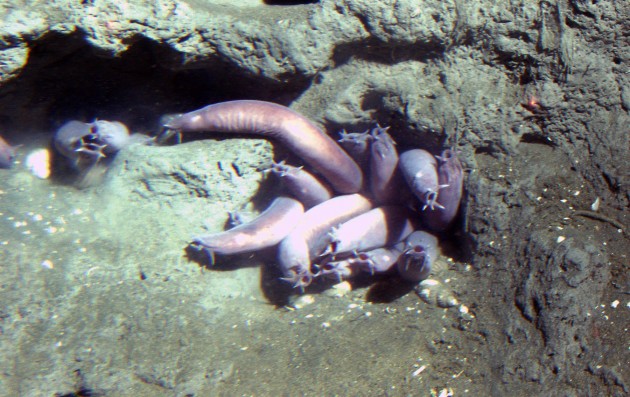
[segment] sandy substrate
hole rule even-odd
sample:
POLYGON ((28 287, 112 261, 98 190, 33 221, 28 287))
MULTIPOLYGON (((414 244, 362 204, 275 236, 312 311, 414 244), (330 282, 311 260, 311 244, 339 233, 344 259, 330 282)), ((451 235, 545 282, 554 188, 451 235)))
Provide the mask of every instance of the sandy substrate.
POLYGON ((278 5, 283 2, 194 1, 0 2, 0 135, 19 148, 16 166, 0 172, 0 395, 40 396, 373 395, 406 396, 623 396, 630 392, 628 352, 629 289, 628 208, 630 76, 627 34, 630 6, 620 0, 550 2, 329 0, 278 5), (457 147, 466 169, 465 196, 457 226, 441 239, 442 256, 431 276, 434 300, 421 300, 416 291, 390 277, 352 279, 349 288, 317 286, 300 296, 279 280, 272 253, 224 258, 212 269, 190 259, 185 248, 193 235, 225 229, 229 210, 259 212, 279 193, 276 183, 262 175, 272 159, 300 163, 279 144, 245 137, 234 139, 208 134, 184 137, 183 144, 163 146, 132 145, 124 149, 90 188, 78 189, 68 166, 54 153, 52 177, 39 180, 26 169, 26 157, 36 149, 50 149, 50 137, 66 120, 121 120, 135 133, 156 134, 161 115, 192 110, 213 102, 244 98, 278 102, 297 110, 335 136, 339 130, 362 131, 377 124, 388 125, 400 148, 422 147, 437 153, 446 147, 457 147))

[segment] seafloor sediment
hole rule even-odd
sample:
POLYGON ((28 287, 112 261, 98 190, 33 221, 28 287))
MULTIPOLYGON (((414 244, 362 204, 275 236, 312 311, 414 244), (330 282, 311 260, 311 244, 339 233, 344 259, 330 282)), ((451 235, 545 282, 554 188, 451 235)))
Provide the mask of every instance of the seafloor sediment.
POLYGON ((5 2, 0 5, 0 135, 19 148, 16 165, 0 175, 0 394, 32 396, 108 395, 441 395, 517 395, 622 396, 629 392, 626 337, 628 318, 628 134, 630 98, 626 31, 630 5, 620 1, 497 2, 333 0, 294 2, 251 0, 238 3, 223 1, 101 1, 5 2), (464 200, 456 227, 442 238, 440 261, 431 275, 444 302, 421 297, 387 277, 352 280, 350 292, 340 287, 309 291, 300 298, 278 281, 272 254, 226 259, 210 270, 186 258, 184 249, 193 235, 225 228, 229 210, 261 211, 279 191, 261 172, 273 159, 298 161, 277 143, 248 138, 234 140, 203 134, 172 146, 133 145, 120 152, 98 185, 78 190, 68 169, 55 156, 51 179, 38 179, 25 168, 26 155, 50 145, 51 136, 66 120, 120 120, 137 133, 157 134, 160 117, 231 99, 258 99, 289 105, 335 135, 341 130, 362 131, 377 124, 388 125, 400 148, 423 147, 436 153, 455 146, 466 169, 464 200))

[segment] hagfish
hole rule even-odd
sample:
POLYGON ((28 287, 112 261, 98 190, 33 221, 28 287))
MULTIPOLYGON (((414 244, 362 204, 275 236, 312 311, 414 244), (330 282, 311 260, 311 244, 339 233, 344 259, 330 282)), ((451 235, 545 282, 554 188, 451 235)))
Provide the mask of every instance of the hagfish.
POLYGON ((422 149, 413 149, 402 153, 399 159, 399 165, 402 175, 413 192, 420 201, 424 203, 423 210, 427 208, 433 209, 442 207, 438 200, 438 191, 440 188, 438 180, 437 167, 437 160, 432 154, 422 149))
POLYGON ((328 261, 322 264, 318 275, 333 277, 340 281, 343 279, 351 277, 362 271, 368 272, 372 275, 378 273, 383 273, 387 272, 393 268, 402 254, 404 243, 399 243, 392 247, 386 248, 382 247, 364 252, 358 252, 349 257, 338 260, 328 261))
POLYGON ((457 156, 454 150, 448 149, 443 151, 441 156, 436 156, 439 162, 438 171, 438 181, 440 185, 439 198, 439 202, 443 208, 437 208, 432 211, 422 211, 423 224, 435 231, 443 231, 449 227, 457 214, 462 196, 464 175, 462 165, 457 156))
POLYGON ((60 127, 53 139, 53 144, 57 151, 68 159, 77 161, 75 165, 79 165, 79 161, 86 161, 89 163, 93 163, 104 157, 112 156, 130 143, 129 131, 125 125, 115 121, 97 120, 92 123, 86 123, 75 120, 71 120, 60 127))
POLYGON ((349 133, 344 130, 340 132, 340 137, 338 142, 344 149, 356 162, 364 172, 369 170, 370 145, 372 140, 371 130, 369 130, 359 133, 349 133))
POLYGON ((277 163, 273 163, 269 170, 283 182, 285 188, 296 198, 305 205, 307 209, 319 204, 333 197, 333 193, 331 189, 309 172, 300 167, 291 166, 283 162, 277 163))
POLYGON ((304 207, 297 199, 281 196, 273 201, 268 208, 252 221, 245 223, 223 232, 201 236, 194 238, 191 244, 205 250, 213 261, 215 254, 224 255, 252 252, 275 245, 288 235, 295 226, 297 221, 303 216, 304 207))
POLYGON ((375 201, 379 203, 401 203, 406 201, 410 198, 405 187, 405 183, 398 167, 399 157, 396 149, 394 140, 387 132, 387 128, 382 128, 378 127, 372 130, 373 141, 370 148, 371 152, 370 161, 370 190, 375 201))
POLYGON ((296 287, 302 288, 309 285, 314 275, 311 270, 311 260, 322 252, 330 242, 328 232, 332 227, 368 211, 372 208, 372 202, 361 194, 352 194, 335 197, 316 206, 307 211, 288 236, 281 241, 278 247, 278 263, 284 275, 284 280, 290 282, 296 287))
POLYGON ((332 139, 308 119, 284 106, 268 102, 251 100, 238 100, 213 104, 192 112, 186 113, 170 120, 165 124, 166 128, 184 132, 193 131, 213 131, 229 133, 250 133, 276 139, 287 147, 324 177, 337 192, 345 194, 356 193, 361 189, 363 181, 362 171, 352 158, 332 139))
POLYGON ((336 227, 329 232, 331 239, 329 250, 334 255, 356 251, 365 251, 394 244, 400 242, 415 230, 414 221, 417 215, 405 207, 399 206, 381 206, 356 217, 336 227))
POLYGON ((427 278, 431 270, 433 263, 437 257, 437 249, 438 241, 436 237, 424 231, 416 231, 407 237, 404 243, 403 253, 399 258, 397 264, 398 271, 402 278, 412 282, 418 282, 427 278))

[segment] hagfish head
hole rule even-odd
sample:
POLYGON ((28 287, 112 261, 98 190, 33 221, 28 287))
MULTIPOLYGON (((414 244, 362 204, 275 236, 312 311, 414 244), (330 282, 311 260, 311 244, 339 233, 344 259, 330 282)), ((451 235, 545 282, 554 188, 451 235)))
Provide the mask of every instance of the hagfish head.
POLYGON ((113 155, 129 143, 129 131, 122 123, 103 120, 98 120, 92 123, 85 123, 75 120, 66 123, 57 131, 53 139, 54 146, 64 157, 76 161, 78 166, 95 164, 102 158, 113 155))
POLYGON ((104 156, 109 156, 115 154, 129 143, 129 130, 124 124, 115 121, 97 120, 90 124, 91 133, 86 138, 99 147, 104 156))
POLYGON ((405 248, 397 263, 399 274, 405 279, 412 282, 418 282, 427 278, 430 272, 437 255, 437 238, 429 233, 422 231, 416 231, 409 236, 405 241, 405 248))
POLYGON ((440 187, 438 180, 437 161, 435 157, 427 151, 420 149, 413 149, 402 153, 399 158, 399 167, 407 183, 416 197, 423 203, 423 210, 429 208, 432 210, 443 207, 438 201, 440 187))
POLYGON ((311 284, 314 277, 313 273, 310 270, 303 267, 294 267, 285 272, 285 276, 280 279, 291 284, 295 288, 300 288, 303 292, 304 288, 305 288, 311 284))
POLYGON ((422 213, 423 223, 428 227, 436 231, 442 231, 448 228, 453 222, 458 212, 463 193, 463 188, 464 176, 463 167, 454 150, 446 149, 441 156, 437 156, 440 163, 438 167, 439 191, 439 202, 442 207, 434 211, 426 211, 422 213))
POLYGON ((403 253, 399 259, 397 264, 399 273, 406 280, 414 282, 418 282, 428 277, 431 269, 431 263, 423 247, 419 246, 414 246, 403 253))
POLYGON ((329 277, 335 279, 339 282, 350 277, 356 273, 356 270, 352 259, 342 259, 344 260, 325 261, 323 264, 319 265, 319 271, 317 272, 317 276, 329 277))

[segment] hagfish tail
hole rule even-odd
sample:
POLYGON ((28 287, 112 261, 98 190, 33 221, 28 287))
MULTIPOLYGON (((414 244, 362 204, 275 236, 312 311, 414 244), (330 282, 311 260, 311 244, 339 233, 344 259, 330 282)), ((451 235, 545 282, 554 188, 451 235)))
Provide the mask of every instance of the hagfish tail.
POLYGON ((194 238, 192 244, 206 250, 213 259, 214 254, 224 255, 251 252, 275 245, 290 233, 296 223, 296 219, 300 219, 304 212, 304 207, 300 202, 292 198, 282 196, 275 199, 268 208, 252 221, 223 232, 201 236, 194 238))

